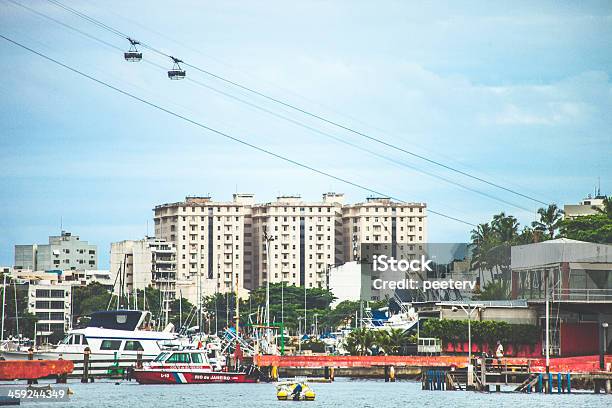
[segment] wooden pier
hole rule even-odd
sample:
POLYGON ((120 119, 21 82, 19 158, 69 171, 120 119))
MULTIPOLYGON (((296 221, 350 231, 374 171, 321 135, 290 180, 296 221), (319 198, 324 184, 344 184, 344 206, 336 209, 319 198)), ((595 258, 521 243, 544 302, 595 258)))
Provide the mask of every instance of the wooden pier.
POLYGON ((612 395, 612 371, 598 371, 587 373, 554 372, 544 373, 531 371, 529 365, 493 364, 475 365, 457 369, 453 367, 424 370, 421 377, 422 389, 433 391, 462 391, 471 390, 476 391, 491 392, 494 386, 496 392, 500 392, 502 386, 511 386, 514 392, 559 394, 570 393, 576 389, 593 389, 595 393, 605 392, 612 395))

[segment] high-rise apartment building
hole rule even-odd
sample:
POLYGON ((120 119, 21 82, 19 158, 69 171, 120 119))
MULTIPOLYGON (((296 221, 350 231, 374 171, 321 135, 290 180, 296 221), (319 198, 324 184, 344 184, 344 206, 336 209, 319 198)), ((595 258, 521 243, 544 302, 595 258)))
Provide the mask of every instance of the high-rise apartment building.
POLYGON ((177 291, 181 289, 183 297, 196 301, 199 293, 206 295, 254 289, 264 284, 269 279, 271 283, 324 288, 328 287, 328 272, 331 267, 350 261, 362 261, 361 244, 377 249, 379 243, 403 252, 399 259, 419 252, 419 246, 427 240, 427 216, 425 203, 396 203, 387 198, 369 198, 363 203, 344 205, 344 194, 326 193, 319 202, 303 201, 300 196, 279 196, 275 202, 255 203, 253 194, 235 194, 231 202, 217 202, 208 197, 187 197, 184 201, 160 205, 154 208, 155 236, 176 245, 177 291))
POLYGON ((49 236, 49 244, 15 245, 15 269, 27 269, 35 271, 52 270, 93 270, 97 269, 97 249, 96 245, 90 244, 86 241, 82 241, 79 237, 63 230, 60 236, 49 236))
POLYGON ((303 202, 299 196, 278 196, 277 201, 252 206, 254 255, 252 274, 253 289, 269 279, 272 284, 283 282, 288 285, 327 288, 327 272, 330 266, 342 261, 341 251, 342 247, 340 238, 343 194, 325 193, 321 202, 303 202), (266 248, 265 235, 270 239, 266 248))
POLYGON ((385 197, 370 197, 364 202, 343 206, 342 213, 344 256, 344 261, 367 261, 367 255, 361 250, 369 250, 378 246, 388 246, 384 250, 398 259, 402 259, 402 255, 419 252, 418 244, 424 244, 427 240, 427 216, 425 203, 401 203, 395 202, 385 197))
POLYGON ((160 205, 154 208, 155 236, 176 244, 177 280, 182 281, 186 293, 182 295, 192 300, 197 297, 197 291, 207 295, 217 292, 222 293, 239 291, 244 293, 244 288, 250 286, 250 274, 246 275, 244 270, 251 271, 252 246, 251 231, 251 207, 253 203, 253 194, 234 194, 232 202, 213 202, 210 197, 187 197, 185 201, 160 205))

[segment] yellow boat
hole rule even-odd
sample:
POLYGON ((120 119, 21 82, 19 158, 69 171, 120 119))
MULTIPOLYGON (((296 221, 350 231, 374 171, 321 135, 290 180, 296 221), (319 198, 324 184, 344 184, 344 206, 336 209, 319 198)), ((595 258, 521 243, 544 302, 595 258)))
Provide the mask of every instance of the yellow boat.
POLYGON ((285 400, 300 401, 313 401, 315 398, 315 392, 309 387, 307 383, 303 382, 281 382, 276 385, 277 391, 277 399, 285 401, 285 400))

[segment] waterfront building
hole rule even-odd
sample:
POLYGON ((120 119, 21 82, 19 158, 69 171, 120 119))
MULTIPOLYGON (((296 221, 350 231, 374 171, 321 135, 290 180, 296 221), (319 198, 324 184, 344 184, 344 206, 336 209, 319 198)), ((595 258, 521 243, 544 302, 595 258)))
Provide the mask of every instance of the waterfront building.
MULTIPOLYGON (((596 354, 599 349, 599 340, 603 322, 612 322, 612 245, 592 243, 563 238, 531 244, 511 247, 511 299, 526 299, 537 312, 539 326, 545 328, 546 296, 547 291, 550 307, 550 355, 567 355, 596 354)), ((544 328, 541 335, 543 340, 545 333, 544 328)))
POLYGON ((14 266, 17 269, 42 270, 93 270, 97 269, 97 246, 81 240, 79 236, 73 235, 70 232, 62 231, 60 236, 49 236, 49 244, 15 245, 15 261, 14 266))

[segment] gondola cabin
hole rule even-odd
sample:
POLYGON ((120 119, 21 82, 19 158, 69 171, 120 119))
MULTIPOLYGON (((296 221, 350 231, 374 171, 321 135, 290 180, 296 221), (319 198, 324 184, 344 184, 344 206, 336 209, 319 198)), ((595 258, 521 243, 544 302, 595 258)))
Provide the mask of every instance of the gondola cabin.
POLYGON ((142 53, 137 51, 128 51, 124 53, 124 57, 126 61, 131 62, 138 62, 142 60, 142 53))
POLYGON ((186 75, 186 74, 185 70, 179 69, 172 69, 168 71, 168 78, 172 80, 177 80, 184 79, 186 75))
POLYGON ((137 45, 141 44, 137 41, 129 37, 127 38, 130 43, 130 47, 128 51, 124 52, 124 59, 129 62, 138 62, 142 60, 142 53, 137 49, 137 45))

